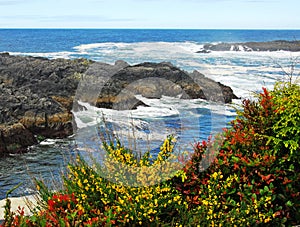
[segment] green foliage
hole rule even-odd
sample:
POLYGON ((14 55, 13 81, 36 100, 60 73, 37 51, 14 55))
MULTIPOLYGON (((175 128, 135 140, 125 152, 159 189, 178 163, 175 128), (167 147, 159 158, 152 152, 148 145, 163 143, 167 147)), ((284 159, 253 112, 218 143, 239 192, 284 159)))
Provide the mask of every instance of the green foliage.
POLYGON ((42 135, 36 135, 36 138, 39 143, 45 140, 46 138, 42 135))
POLYGON ((10 215, 10 226, 181 226, 292 226, 300 224, 300 194, 299 190, 300 172, 299 156, 300 146, 300 90, 299 85, 287 83, 278 83, 272 92, 265 90, 257 97, 257 101, 244 100, 242 105, 243 110, 239 112, 237 118, 231 122, 231 127, 223 131, 221 145, 216 158, 208 169, 203 169, 201 165, 209 148, 215 142, 210 140, 196 143, 194 147, 194 154, 181 171, 174 172, 173 167, 180 162, 166 162, 174 157, 172 154, 175 142, 172 137, 168 137, 163 144, 157 158, 153 160, 147 151, 143 157, 136 157, 132 151, 124 147, 118 142, 103 145, 109 157, 102 167, 95 168, 88 165, 79 157, 76 162, 69 164, 69 175, 64 178, 65 188, 62 192, 50 192, 42 183, 37 181, 37 187, 44 204, 32 217, 24 217, 21 212, 10 215), (166 171, 161 174, 171 174, 172 178, 165 181, 156 181, 155 171, 149 171, 148 167, 158 168, 161 164, 167 166, 166 171), (132 187, 128 185, 133 179, 143 183, 145 187, 132 187), (120 179, 112 183, 109 178, 120 179), (105 172, 108 178, 102 177, 105 172))
POLYGON ((282 84, 277 84, 271 94, 276 105, 274 105, 274 111, 276 115, 276 120, 272 128, 273 134, 269 136, 268 143, 272 144, 272 145, 276 151, 286 152, 289 156, 288 161, 292 159, 296 161, 300 162, 299 155, 300 143, 300 89, 298 85, 294 84, 280 83, 282 84))
POLYGON ((269 92, 264 88, 257 101, 243 100, 243 109, 231 124, 232 127, 224 132, 224 140, 216 160, 206 171, 202 172, 197 169, 208 147, 206 142, 196 144, 193 157, 184 170, 186 173, 187 179, 182 185, 179 180, 174 179, 174 184, 186 197, 191 207, 200 209, 200 216, 207 219, 210 224, 241 225, 285 225, 289 226, 299 224, 300 216, 300 201, 299 182, 300 178, 299 151, 300 112, 299 85, 280 83, 275 86, 274 91, 269 92))

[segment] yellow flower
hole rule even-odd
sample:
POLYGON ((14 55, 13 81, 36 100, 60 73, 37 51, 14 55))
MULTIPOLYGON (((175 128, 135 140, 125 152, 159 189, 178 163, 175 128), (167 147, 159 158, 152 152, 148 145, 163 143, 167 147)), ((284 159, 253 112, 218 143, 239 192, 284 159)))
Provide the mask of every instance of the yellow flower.
POLYGON ((211 226, 214 227, 215 225, 213 220, 211 223, 211 226))
POLYGON ((102 201, 105 206, 108 202, 102 198, 101 197, 101 201, 102 201))
POLYGON ((175 202, 179 200, 180 198, 180 196, 178 195, 174 197, 174 200, 175 202))
POLYGON ((216 173, 215 171, 212 175, 212 177, 216 180, 218 175, 217 171, 216 173))
POLYGON ((80 178, 77 182, 77 184, 81 189, 82 185, 80 178))
POLYGON ((208 206, 209 203, 207 202, 209 201, 203 200, 202 203, 206 206, 208 206))
POLYGON ((269 217, 265 219, 264 222, 266 223, 271 221, 270 217, 269 217))
POLYGON ((266 197, 265 201, 267 202, 271 200, 271 199, 270 195, 269 197, 266 197))
POLYGON ((124 199, 123 201, 120 197, 119 200, 119 201, 122 206, 124 203, 124 199))
POLYGON ((81 204, 77 204, 78 210, 82 211, 83 212, 84 212, 84 208, 81 204))

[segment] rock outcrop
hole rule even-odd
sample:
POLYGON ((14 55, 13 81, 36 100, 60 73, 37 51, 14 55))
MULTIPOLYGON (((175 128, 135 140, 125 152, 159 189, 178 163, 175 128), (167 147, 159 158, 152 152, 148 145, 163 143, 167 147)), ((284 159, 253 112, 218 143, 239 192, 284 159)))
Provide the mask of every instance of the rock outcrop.
POLYGON ((261 42, 256 42, 234 43, 227 43, 209 44, 205 44, 202 49, 197 52, 198 53, 209 53, 212 51, 243 51, 247 52, 254 51, 287 51, 296 52, 300 51, 300 41, 295 41, 275 40, 277 41, 261 42))
POLYGON ((207 78, 198 72, 188 73, 183 71, 169 63, 144 63, 132 66, 123 61, 118 61, 113 65, 82 59, 69 60, 63 59, 50 60, 46 58, 42 58, 18 56, 12 56, 6 53, 1 53, 0 59, 0 153, 25 151, 28 146, 38 143, 39 138, 63 138, 73 133, 72 124, 72 110, 74 98, 89 102, 94 99, 94 104, 100 107, 118 109, 133 109, 145 104, 136 98, 137 93, 149 98, 159 98, 163 95, 180 97, 186 99, 200 98, 214 101, 229 102, 236 97, 230 87, 221 84, 207 78), (95 94, 100 94, 95 97, 90 96, 95 94))
POLYGON ((73 133, 72 128, 72 118, 71 109, 75 91, 79 80, 75 77, 86 71, 90 62, 84 59, 68 60, 63 59, 51 60, 44 58, 40 58, 17 56, 12 56, 6 53, 0 54, 0 139, 0 153, 15 152, 23 151, 29 146, 37 143, 39 139, 44 137, 51 138, 64 137, 73 133))
MULTIPOLYGON (((203 99, 218 102, 223 102, 228 103, 237 98, 230 87, 224 85, 207 78, 202 74, 196 71, 192 73, 186 72, 174 66, 170 63, 165 62, 159 63, 151 63, 148 62, 132 66, 128 66, 114 73, 102 86, 101 92, 96 103, 97 107, 111 108, 120 110, 125 109, 133 109, 140 105, 145 105, 135 98, 135 95, 139 94, 147 98, 161 98, 162 96, 179 97, 183 99, 203 99)), ((101 81, 105 80, 99 74, 97 77, 101 81)), ((97 89, 99 88, 98 83, 95 83, 97 89)), ((92 89, 90 85, 89 87, 90 91, 92 89)), ((84 90, 88 89, 87 86, 84 90)))

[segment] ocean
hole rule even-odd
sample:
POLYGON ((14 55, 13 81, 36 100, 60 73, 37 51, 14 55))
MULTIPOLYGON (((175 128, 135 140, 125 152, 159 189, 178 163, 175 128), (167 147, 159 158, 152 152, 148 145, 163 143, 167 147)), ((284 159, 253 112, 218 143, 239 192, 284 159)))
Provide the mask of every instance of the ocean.
MULTIPOLYGON (((0 52, 8 52, 13 55, 27 55, 45 57, 52 59, 57 58, 86 58, 111 64, 118 60, 123 60, 131 64, 136 64, 144 62, 170 62, 176 66, 189 72, 197 70, 208 77, 231 87, 236 95, 241 98, 253 98, 253 94, 261 91, 262 87, 272 88, 277 81, 286 79, 285 72, 289 72, 291 64, 295 63, 300 56, 299 52, 278 51, 274 52, 243 52, 229 51, 205 53, 197 53, 206 43, 263 41, 284 40, 300 40, 300 30, 194 30, 122 29, 0 29, 0 52)), ((200 141, 222 130, 235 115, 235 106, 207 102, 203 100, 183 100, 167 97, 160 99, 148 99, 140 97, 149 107, 141 107, 134 111, 115 111, 98 109, 96 113, 101 112, 108 116, 108 120, 124 137, 128 136, 129 126, 134 122, 139 129, 137 137, 142 141, 149 140, 153 146, 149 149, 155 153, 163 138, 170 134, 177 135, 180 143, 180 147, 185 149, 196 141, 200 141)), ((4 198, 6 191, 21 182, 25 183, 12 194, 16 196, 33 193, 30 183, 34 177, 45 180, 49 185, 53 185, 52 181, 59 181, 61 172, 65 167, 76 146, 80 143, 82 138, 75 135, 69 138, 57 140, 47 140, 36 146, 31 147, 28 153, 22 154, 11 154, 0 158, 0 199, 4 198)), ((97 117, 91 107, 87 106, 87 110, 76 115, 76 121, 84 130, 93 131, 97 122, 97 117)), ((241 100, 233 100, 238 104, 241 100)), ((300 69, 298 64, 295 71, 300 69)))

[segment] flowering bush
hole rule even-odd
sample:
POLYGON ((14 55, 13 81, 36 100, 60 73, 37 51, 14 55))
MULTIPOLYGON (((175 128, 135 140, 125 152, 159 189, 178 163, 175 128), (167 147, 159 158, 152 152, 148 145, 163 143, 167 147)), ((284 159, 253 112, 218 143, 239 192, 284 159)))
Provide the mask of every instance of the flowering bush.
POLYGON ((194 147, 194 153, 183 169, 177 170, 181 161, 173 153, 175 142, 174 137, 168 137, 162 145, 157 158, 153 159, 148 151, 141 157, 136 156, 131 150, 124 147, 117 141, 113 143, 103 143, 104 148, 107 152, 107 157, 101 166, 89 166, 79 156, 74 163, 69 164, 69 173, 64 180, 64 190, 60 192, 51 192, 40 182, 36 182, 44 204, 30 217, 25 217, 21 210, 16 214, 10 212, 10 203, 7 204, 5 226, 153 226, 216 226, 291 226, 300 224, 300 194, 299 190, 300 172, 300 161, 299 157, 300 143, 300 90, 299 85, 280 83, 270 92, 265 89, 257 98, 257 101, 244 100, 242 105, 243 109, 239 111, 236 119, 231 122, 231 128, 225 129, 220 138, 222 139, 217 154, 211 154, 207 152, 215 142, 210 140, 196 143, 194 147), (216 157, 207 170, 200 165, 207 155, 216 157), (157 169, 161 170, 157 176, 157 169))
MULTIPOLYGON (((147 167, 152 166, 156 167, 164 163, 167 167, 166 160, 171 156, 174 145, 174 141, 173 137, 168 137, 163 144, 156 159, 152 159, 148 152, 139 160, 135 158, 133 152, 123 147, 118 142, 116 146, 112 143, 103 145, 108 152, 109 159, 101 166, 95 170, 86 164, 82 159, 78 158, 76 165, 69 165, 70 173, 69 178, 65 180, 67 190, 76 195, 78 203, 77 208, 87 217, 91 217, 91 210, 97 218, 100 214, 104 217, 109 213, 109 219, 112 224, 123 225, 127 223, 138 225, 144 225, 156 222, 161 222, 170 221, 178 215, 183 210, 187 210, 187 202, 183 201, 180 192, 171 187, 171 181, 164 181, 159 184, 151 185, 152 181, 155 180, 151 172, 143 172, 143 166, 147 167), (103 177, 103 167, 106 172, 113 173, 114 180, 119 179, 123 181, 113 183, 108 179, 103 177), (132 177, 135 180, 141 181, 146 185, 142 187, 134 187, 123 184, 133 181, 132 177), (125 164, 120 167, 120 162, 125 164), (127 168, 132 166, 137 168, 127 168), (141 172, 145 174, 140 176, 141 172)), ((176 174, 179 176, 181 172, 179 170, 176 174)))
POLYGON ((299 224, 300 216, 300 199, 299 184, 300 176, 299 172, 300 128, 300 92, 299 85, 284 84, 276 84, 274 91, 268 92, 265 88, 256 101, 243 100, 243 109, 235 120, 231 122, 231 128, 224 131, 224 139, 216 159, 209 169, 203 172, 199 171, 199 165, 208 147, 206 142, 196 144, 194 156, 184 169, 187 179, 183 184, 174 178, 175 187, 183 193, 191 208, 197 210, 200 218, 198 223, 223 224, 254 225, 267 223, 272 226, 281 224, 290 225, 299 224))

